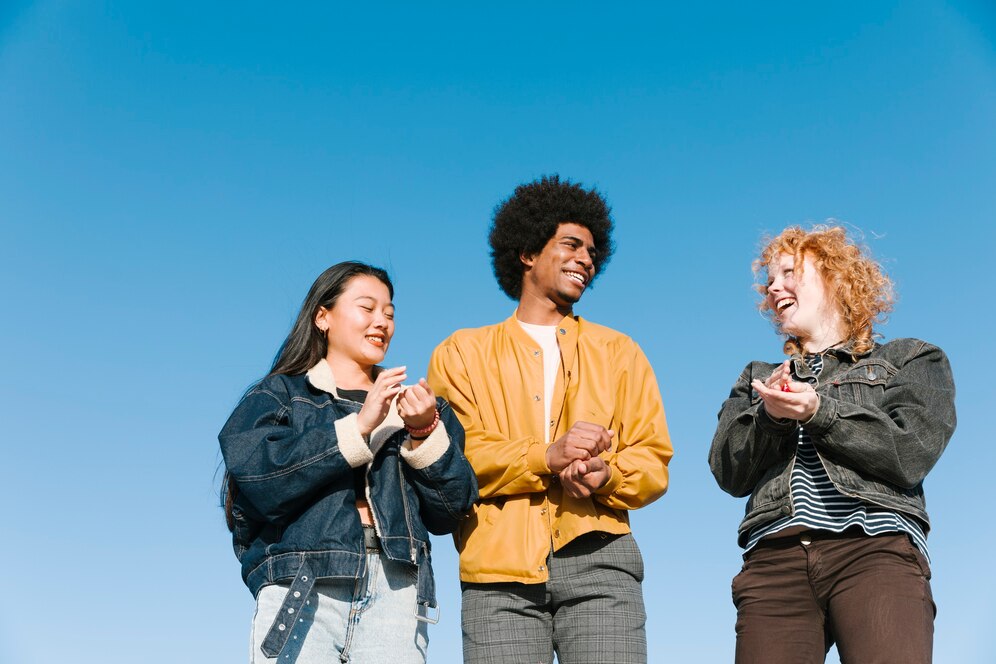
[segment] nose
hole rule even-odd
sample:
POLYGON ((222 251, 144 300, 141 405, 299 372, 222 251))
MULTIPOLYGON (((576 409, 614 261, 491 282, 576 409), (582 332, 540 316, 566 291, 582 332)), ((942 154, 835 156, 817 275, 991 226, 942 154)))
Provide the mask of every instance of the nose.
POLYGON ((584 247, 580 247, 575 254, 575 261, 586 269, 592 267, 593 261, 588 249, 584 247))

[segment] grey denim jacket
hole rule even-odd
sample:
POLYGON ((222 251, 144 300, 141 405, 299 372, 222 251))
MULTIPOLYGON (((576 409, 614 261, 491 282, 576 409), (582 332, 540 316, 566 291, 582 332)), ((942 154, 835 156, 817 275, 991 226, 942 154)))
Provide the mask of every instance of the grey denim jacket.
MULTIPOLYGON (((929 531, 929 524, 922 483, 948 444, 956 425, 953 375, 947 358, 942 349, 917 339, 903 338, 875 347, 864 355, 853 357, 847 347, 827 353, 821 375, 814 376, 800 355, 792 358, 794 377, 814 383, 821 400, 817 412, 805 426, 832 483, 843 494, 914 517, 929 531)), ((767 415, 760 397, 750 386, 753 379, 765 380, 779 364, 754 361, 745 368, 719 411, 719 421, 709 454, 710 468, 720 488, 736 497, 750 495, 739 531, 739 544, 744 547, 751 529, 792 513, 790 478, 797 445, 797 421, 778 422, 767 415)))

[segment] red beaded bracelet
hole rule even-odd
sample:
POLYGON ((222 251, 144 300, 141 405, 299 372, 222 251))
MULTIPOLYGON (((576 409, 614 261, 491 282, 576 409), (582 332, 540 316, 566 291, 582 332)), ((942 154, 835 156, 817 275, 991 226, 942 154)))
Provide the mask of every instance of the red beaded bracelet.
POLYGON ((404 426, 412 438, 424 438, 431 434, 438 424, 440 419, 440 413, 437 407, 434 416, 433 421, 427 426, 423 428, 414 428, 406 423, 404 426))

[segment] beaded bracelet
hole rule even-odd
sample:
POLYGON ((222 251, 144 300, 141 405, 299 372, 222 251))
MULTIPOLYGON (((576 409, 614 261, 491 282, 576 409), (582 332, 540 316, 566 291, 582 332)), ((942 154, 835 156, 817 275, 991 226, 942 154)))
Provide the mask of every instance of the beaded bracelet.
POLYGON ((424 439, 435 429, 439 422, 440 418, 440 411, 436 408, 433 421, 428 426, 421 428, 414 428, 407 424, 403 425, 413 439, 424 439))

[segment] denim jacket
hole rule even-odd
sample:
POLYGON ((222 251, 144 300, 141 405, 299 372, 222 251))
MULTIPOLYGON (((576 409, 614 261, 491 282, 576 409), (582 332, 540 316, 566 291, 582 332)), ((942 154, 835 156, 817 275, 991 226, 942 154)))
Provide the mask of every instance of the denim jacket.
MULTIPOLYGON (((233 508, 234 522, 233 542, 245 582, 255 597, 264 585, 280 582, 291 584, 281 615, 300 611, 316 579, 342 578, 357 579, 365 573, 366 555, 353 478, 353 468, 366 467, 367 495, 382 549, 390 559, 409 563, 416 581, 420 614, 437 605, 431 567, 429 534, 451 534, 478 496, 475 475, 463 454, 464 431, 447 402, 437 399, 441 423, 415 451, 394 406, 383 423, 365 440, 359 432, 356 418, 362 404, 339 398, 329 365, 323 359, 305 375, 274 375, 266 377, 243 397, 218 436, 225 464, 238 489, 233 508)), ((276 621, 263 647, 265 654, 276 656, 291 630, 280 629, 276 621)))
MULTIPOLYGON (((854 357, 848 347, 827 352, 821 374, 815 377, 801 356, 791 358, 794 378, 812 383, 821 399, 814 416, 804 425, 835 488, 843 494, 917 518, 926 532, 930 529, 922 482, 942 454, 955 428, 954 383, 948 359, 940 348, 916 339, 897 339, 854 357)), ((710 468, 720 487, 737 498, 751 494, 739 530, 739 544, 744 546, 751 529, 792 513, 790 478, 798 440, 796 420, 777 421, 766 415, 760 395, 750 387, 753 379, 766 380, 779 365, 754 361, 745 368, 719 411, 719 422, 709 454, 710 468)))

